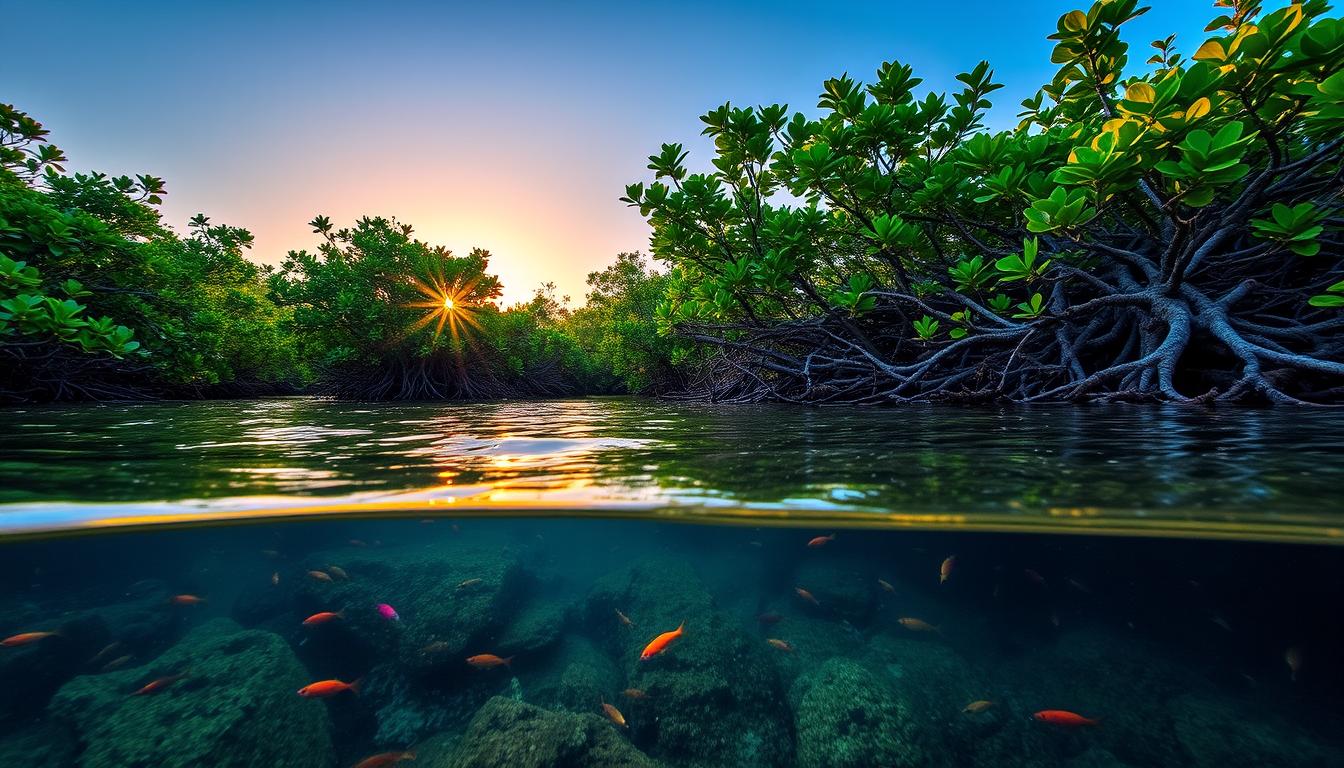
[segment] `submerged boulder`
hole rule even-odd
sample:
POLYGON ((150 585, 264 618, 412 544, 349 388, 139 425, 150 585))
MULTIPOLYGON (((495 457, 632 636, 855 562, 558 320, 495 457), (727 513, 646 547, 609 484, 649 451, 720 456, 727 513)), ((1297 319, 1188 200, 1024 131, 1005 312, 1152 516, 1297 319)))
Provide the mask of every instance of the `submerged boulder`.
POLYGON ((218 619, 198 627, 157 659, 139 668, 76 678, 61 688, 47 708, 52 722, 71 731, 80 752, 76 764, 90 768, 220 766, 282 766, 297 768, 327 768, 333 761, 330 729, 325 706, 319 701, 298 697, 296 690, 311 681, 284 641, 270 632, 240 629, 233 621, 218 619), (153 679, 183 674, 175 683, 150 695, 131 695, 153 679))
POLYGON ((778 673, 767 654, 773 652, 764 642, 744 632, 739 623, 716 610, 713 601, 694 569, 680 560, 649 560, 601 578, 592 588, 582 611, 584 625, 596 642, 615 659, 618 670, 626 676, 625 686, 644 691, 645 697, 623 706, 634 742, 657 759, 676 765, 782 766, 792 763, 791 719, 778 673), (666 652, 643 662, 639 654, 652 638, 684 624, 684 633, 666 652), (628 627, 616 614, 617 609, 634 624, 628 627))
POLYGON ((502 697, 496 697, 489 700, 474 717, 465 734, 449 750, 433 743, 426 749, 418 750, 417 768, 655 768, 658 764, 633 746, 613 723, 596 714, 580 714, 550 710, 502 697))
POLYGON ((795 568, 794 579, 795 584, 807 590, 817 599, 819 606, 812 608, 812 612, 827 617, 862 625, 871 619, 878 605, 878 594, 875 576, 867 572, 855 570, 851 563, 842 562, 838 557, 812 556, 795 568))
POLYGON ((1322 768, 1344 765, 1344 752, 1321 742, 1296 725, 1245 704, 1238 704, 1219 696, 1188 694, 1174 698, 1168 705, 1180 743, 1191 756, 1190 764, 1198 768, 1287 768, 1291 766, 1322 768))
POLYGON ((627 708, 626 700, 620 696, 622 678, 613 661, 586 639, 576 636, 566 636, 555 652, 538 671, 528 678, 524 696, 530 703, 577 712, 593 712, 595 705, 605 701, 616 705, 623 710, 627 708))
POLYGON ((850 659, 835 656, 793 682, 789 697, 794 709, 797 738, 797 765, 801 768, 859 768, 876 765, 900 767, 929 765, 929 757, 918 747, 909 714, 892 690, 875 671, 850 659))

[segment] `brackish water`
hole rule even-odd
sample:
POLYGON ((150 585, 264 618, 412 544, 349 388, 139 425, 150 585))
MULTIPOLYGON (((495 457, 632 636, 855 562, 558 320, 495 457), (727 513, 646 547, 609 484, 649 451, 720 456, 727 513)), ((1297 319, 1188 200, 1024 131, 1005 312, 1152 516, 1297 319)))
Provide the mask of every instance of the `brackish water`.
POLYGON ((262 401, 23 408, 0 412, 0 640, 0 765, 87 766, 855 766, 1344 766, 1344 460, 1344 413, 1331 410, 1211 410, 1146 408, 884 409, 683 406, 623 398, 495 404, 341 404, 301 398, 262 401), (650 642, 681 625, 684 631, 654 654, 650 642))

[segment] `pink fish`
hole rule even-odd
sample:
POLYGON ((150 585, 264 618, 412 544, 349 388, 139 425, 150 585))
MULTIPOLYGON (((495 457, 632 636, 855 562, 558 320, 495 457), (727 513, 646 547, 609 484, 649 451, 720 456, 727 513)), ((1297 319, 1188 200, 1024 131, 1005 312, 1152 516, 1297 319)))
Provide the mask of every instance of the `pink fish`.
POLYGON ((391 605, 384 603, 375 605, 375 607, 380 616, 381 616, 385 619, 393 621, 399 621, 400 618, 396 610, 391 605))

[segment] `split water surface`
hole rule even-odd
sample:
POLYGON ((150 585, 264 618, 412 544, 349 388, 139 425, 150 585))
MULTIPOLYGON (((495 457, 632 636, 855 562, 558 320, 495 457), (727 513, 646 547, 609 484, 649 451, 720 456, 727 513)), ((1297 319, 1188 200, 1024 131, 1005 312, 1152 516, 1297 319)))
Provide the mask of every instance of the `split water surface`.
POLYGON ((1253 766, 1344 765, 1344 412, 1327 409, 1218 410, 1117 407, 817 409, 672 404, 633 399, 457 404, 355 404, 292 398, 250 401, 10 408, 0 416, 0 765, 66 766, 1253 766))

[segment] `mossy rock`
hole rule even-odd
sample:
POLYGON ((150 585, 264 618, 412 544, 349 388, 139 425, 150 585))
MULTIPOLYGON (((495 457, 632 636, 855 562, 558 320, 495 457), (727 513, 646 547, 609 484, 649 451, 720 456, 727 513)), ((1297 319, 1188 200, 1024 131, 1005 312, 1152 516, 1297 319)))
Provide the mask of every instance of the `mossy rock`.
POLYGON ((620 695, 623 678, 613 662, 588 640, 575 636, 566 636, 539 671, 526 678, 525 697, 530 703, 577 712, 590 712, 603 701, 613 703, 623 710, 637 708, 640 702, 629 702, 620 695))
POLYGON ((282 638, 268 632, 241 629, 230 620, 218 619, 198 627, 160 657, 143 667, 71 680, 55 695, 48 709, 52 721, 73 731, 80 750, 77 765, 89 768, 170 768, 208 765, 301 768, 324 768, 332 763, 331 733, 324 703, 296 696, 296 690, 311 681, 282 638), (153 695, 130 695, 152 679, 186 672, 185 679, 153 695))
POLYGON ((653 559, 604 577, 594 585, 583 608, 584 622, 598 645, 612 655, 628 686, 644 690, 648 697, 630 705, 626 715, 634 742, 664 763, 688 766, 781 766, 791 764, 792 739, 791 720, 780 679, 770 655, 776 652, 758 638, 747 634, 738 622, 715 610, 714 602, 693 568, 681 560, 653 559), (652 638, 685 622, 684 634, 665 653, 641 662, 639 654, 652 638), (628 628, 614 615, 619 608, 635 625, 628 628))
POLYGON ((878 588, 875 575, 871 572, 854 570, 852 562, 843 561, 838 557, 809 552, 807 557, 795 570, 793 578, 796 585, 804 588, 816 598, 820 605, 812 608, 813 612, 829 618, 846 621, 862 626, 870 621, 878 605, 878 588))
POLYGON ((418 752, 415 768, 656 768, 658 764, 633 746, 613 723, 596 714, 580 714, 550 710, 502 697, 489 699, 473 719, 466 732, 451 751, 431 746, 418 752))
POLYGON ((847 658, 835 657, 794 681, 789 697, 794 708, 797 745, 797 765, 801 768, 861 768, 878 765, 897 768, 935 764, 918 746, 912 719, 893 691, 874 670, 847 658))
POLYGON ((1190 764, 1199 768, 1322 768, 1344 765, 1344 753, 1314 738, 1298 726, 1269 714, 1261 708, 1237 704, 1222 697, 1188 693, 1174 699, 1168 705, 1173 717, 1175 729, 1182 745, 1191 756, 1190 764))

